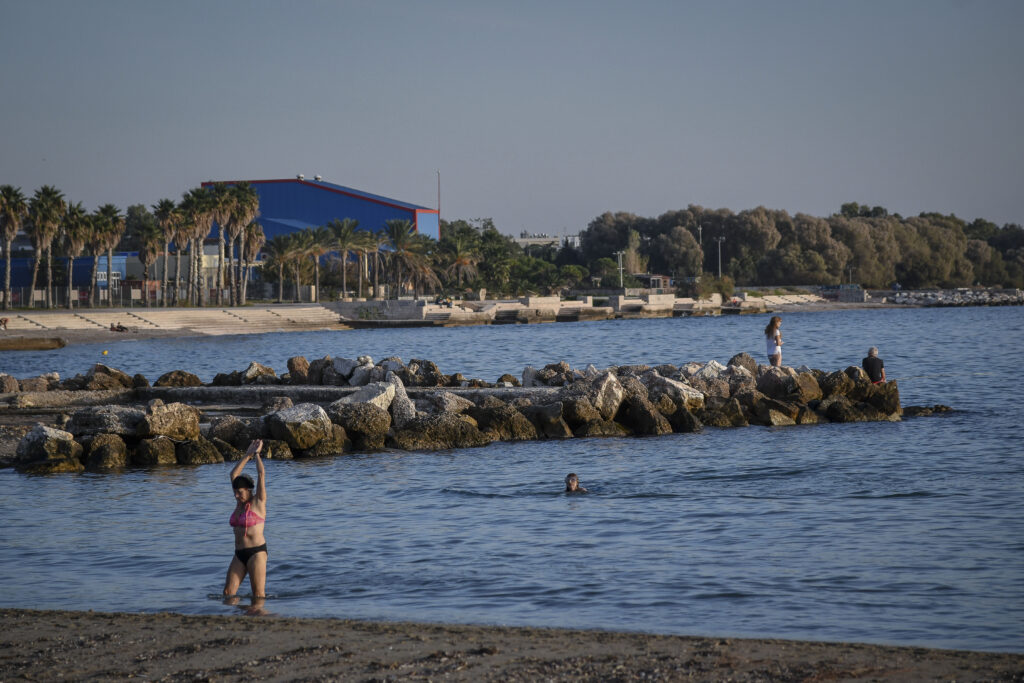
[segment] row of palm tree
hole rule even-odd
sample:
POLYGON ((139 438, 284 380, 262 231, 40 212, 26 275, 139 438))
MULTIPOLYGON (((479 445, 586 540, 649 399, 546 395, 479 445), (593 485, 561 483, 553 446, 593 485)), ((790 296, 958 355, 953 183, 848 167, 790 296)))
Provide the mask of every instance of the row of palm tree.
POLYGON ((360 229, 355 218, 334 219, 323 226, 275 236, 267 242, 264 250, 267 258, 264 264, 268 280, 276 279, 278 284, 278 299, 283 301, 286 272, 294 282, 295 298, 299 296, 304 271, 309 271, 313 284, 313 301, 319 301, 320 285, 320 262, 326 255, 330 268, 341 274, 341 290, 347 296, 349 267, 354 256, 357 275, 356 295, 361 298, 372 272, 372 293, 376 297, 381 290, 381 279, 392 285, 392 291, 400 294, 411 290, 417 296, 428 291, 435 291, 442 286, 440 272, 458 272, 460 286, 465 275, 475 271, 476 256, 463 252, 462 259, 445 270, 442 253, 435 240, 418 234, 410 221, 403 219, 386 220, 383 231, 375 232, 360 229))
MULTIPOLYGON (((226 285, 231 305, 244 303, 247 293, 245 283, 265 240, 261 227, 255 222, 259 208, 258 194, 247 182, 231 186, 220 184, 188 191, 179 204, 164 198, 153 206, 155 226, 144 226, 133 238, 144 270, 143 279, 149 281, 149 267, 156 262, 162 249, 164 258, 163 291, 172 295, 163 297, 164 306, 179 305, 181 296, 182 257, 187 250, 189 258, 187 296, 191 305, 207 303, 202 264, 202 244, 215 222, 219 229, 219 246, 216 282, 217 302, 221 306, 226 285), (175 244, 176 272, 174 290, 168 288, 170 247, 175 244), (228 265, 225 270, 225 245, 228 265)), ((20 188, 4 184, 0 188, 0 237, 4 243, 5 269, 3 308, 8 310, 11 300, 11 245, 22 229, 31 241, 35 255, 33 263, 30 291, 35 292, 41 266, 45 263, 44 305, 50 309, 54 306, 52 256, 55 245, 68 257, 68 308, 73 306, 72 289, 74 260, 88 250, 93 256, 89 298, 91 305, 97 305, 97 275, 100 254, 106 254, 106 283, 112 283, 113 252, 125 236, 125 216, 113 204, 104 204, 90 214, 78 203, 71 203, 54 187, 45 184, 27 199, 20 188)), ((150 302, 148 294, 144 297, 147 307, 150 302)))

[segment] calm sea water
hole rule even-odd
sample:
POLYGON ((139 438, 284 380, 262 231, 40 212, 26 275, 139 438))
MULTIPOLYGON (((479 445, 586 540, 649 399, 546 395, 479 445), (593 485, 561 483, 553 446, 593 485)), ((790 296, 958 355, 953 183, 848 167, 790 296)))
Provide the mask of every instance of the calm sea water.
MULTIPOLYGON (((314 461, 268 462, 269 609, 279 615, 583 627, 685 634, 843 640, 1023 652, 1024 637, 1024 431, 1019 396, 1024 308, 968 308, 784 314, 785 363, 833 370, 859 363, 869 345, 879 346, 890 377, 899 378, 904 405, 943 403, 959 409, 951 415, 889 423, 725 430, 652 438, 519 443, 437 453, 387 452, 314 461), (570 497, 560 492, 565 472, 576 471, 590 494, 570 497)), ((0 605, 39 608, 236 613, 217 598, 233 548, 227 518, 233 507, 226 466, 34 477, 0 469, 0 605)), ((129 342, 0 356, 0 370, 22 377, 50 370, 73 375, 100 361, 154 378, 169 369, 188 368, 205 379, 259 360, 283 371, 289 355, 430 358, 444 371, 488 378, 565 359, 575 366, 725 360, 743 350, 762 360, 761 316, 423 330, 287 333, 250 337, 129 342)))

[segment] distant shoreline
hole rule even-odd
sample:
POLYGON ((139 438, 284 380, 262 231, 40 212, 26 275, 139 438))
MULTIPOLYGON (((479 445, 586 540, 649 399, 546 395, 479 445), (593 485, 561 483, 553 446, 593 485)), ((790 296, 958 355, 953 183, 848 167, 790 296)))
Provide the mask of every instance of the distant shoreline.
MULTIPOLYGON (((43 329, 23 329, 0 331, 0 336, 9 340, 20 338, 31 340, 50 338, 60 338, 68 345, 175 338, 203 337, 224 334, 223 327, 205 327, 200 321, 187 328, 157 329, 132 326, 127 332, 117 332, 104 329, 73 329, 58 327, 43 329)), ((919 308, 913 305, 882 303, 829 303, 791 304, 775 306, 770 311, 744 314, 753 317, 801 312, 820 312, 842 310, 904 308, 919 308)), ((313 331, 327 329, 321 320, 307 326, 292 324, 287 329, 273 330, 264 328, 250 329, 241 324, 232 330, 230 334, 273 334, 279 332, 313 331)), ((31 311, 32 316, 61 315, 67 311, 31 311)), ((344 332, 346 328, 339 324, 336 330, 344 332)), ((104 314, 117 313, 112 309, 108 309, 104 314)), ((7 312, 0 317, 12 315, 16 312, 7 312)), ((560 322, 544 324, 573 324, 560 322)), ((130 309, 125 309, 126 316, 130 309)))
POLYGON ((153 680, 186 678, 218 681, 315 679, 378 680, 397 678, 475 680, 764 680, 946 680, 969 681, 1018 680, 1024 673, 1024 655, 867 644, 658 635, 638 633, 523 627, 458 625, 245 615, 241 607, 237 616, 84 612, 0 609, 0 629, 4 634, 4 656, 0 662, 0 679, 67 680, 139 678, 153 680))

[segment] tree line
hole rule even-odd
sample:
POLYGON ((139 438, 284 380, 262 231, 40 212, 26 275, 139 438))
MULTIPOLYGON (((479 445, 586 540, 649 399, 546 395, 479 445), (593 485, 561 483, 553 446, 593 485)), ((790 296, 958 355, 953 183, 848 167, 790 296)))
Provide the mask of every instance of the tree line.
POLYGON ((65 283, 71 298, 73 260, 87 252, 94 257, 88 302, 98 305, 98 262, 104 254, 110 283, 113 251, 137 251, 148 281, 150 267, 163 253, 163 305, 207 305, 211 288, 216 305, 244 305, 253 268, 277 290, 277 300, 300 300, 304 282, 313 285, 311 298, 351 296, 454 294, 483 289, 496 296, 557 293, 574 288, 641 286, 635 275, 654 273, 673 277, 684 294, 704 294, 715 289, 729 295, 735 286, 831 285, 854 281, 868 288, 887 288, 897 283, 906 288, 983 286, 1024 287, 1024 229, 1012 223, 1001 227, 979 218, 969 224, 953 215, 925 213, 907 219, 882 207, 847 203, 827 219, 760 207, 735 213, 727 209, 710 210, 694 205, 651 218, 623 212, 607 212, 593 219, 581 233, 579 245, 521 246, 487 219, 440 221, 440 241, 420 234, 409 220, 388 220, 378 231, 341 216, 324 225, 266 238, 259 223, 259 195, 247 182, 234 185, 215 184, 188 190, 179 202, 164 198, 150 208, 133 204, 123 215, 115 205, 104 204, 90 214, 52 186, 43 186, 29 199, 11 185, 0 186, 0 230, 6 259, 4 309, 10 300, 11 244, 20 230, 25 230, 33 245, 32 289, 40 279, 45 287, 45 306, 53 306, 53 255, 68 257, 65 283), (202 261, 203 244, 216 226, 218 253, 213 283, 207 283, 202 261), (174 283, 170 285, 170 256, 175 256, 174 283))

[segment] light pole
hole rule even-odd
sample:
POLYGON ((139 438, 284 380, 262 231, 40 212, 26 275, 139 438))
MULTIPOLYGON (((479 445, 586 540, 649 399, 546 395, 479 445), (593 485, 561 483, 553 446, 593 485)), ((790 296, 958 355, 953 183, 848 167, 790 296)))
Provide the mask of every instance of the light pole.
POLYGON ((620 284, 620 288, 623 288, 623 263, 622 259, 624 252, 622 251, 618 251, 614 253, 617 255, 620 284))
POLYGON ((719 236, 715 238, 718 243, 718 277, 720 281, 722 277, 721 256, 721 243, 725 240, 725 236, 719 236))
POLYGON ((698 227, 699 247, 700 245, 702 249, 702 225, 699 224, 698 227))

